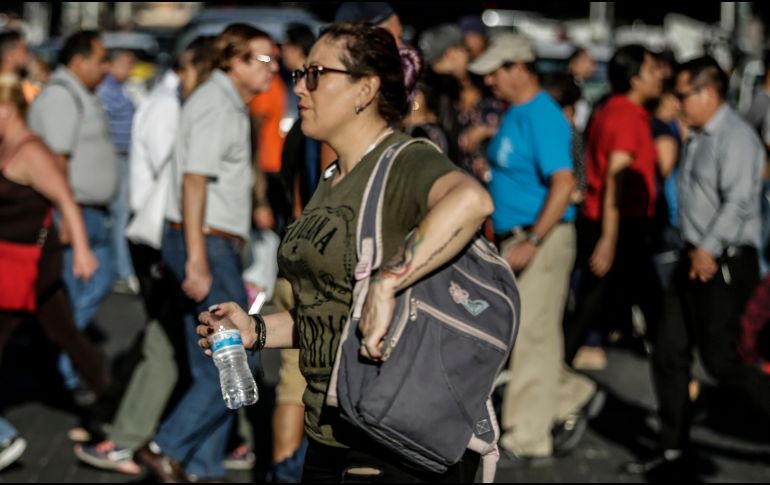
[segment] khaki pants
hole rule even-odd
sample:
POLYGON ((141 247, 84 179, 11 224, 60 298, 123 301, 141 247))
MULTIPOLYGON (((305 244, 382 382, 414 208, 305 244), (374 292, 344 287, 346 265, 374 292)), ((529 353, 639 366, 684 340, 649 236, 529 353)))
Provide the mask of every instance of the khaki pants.
MULTIPOLYGON (((502 425, 504 434, 500 441, 501 446, 519 455, 530 456, 548 456, 552 454, 551 430, 554 424, 561 421, 587 403, 597 388, 592 381, 567 369, 563 361, 564 349, 562 324, 570 277, 576 253, 576 236, 573 224, 559 224, 549 233, 528 267, 517 278, 521 301, 520 327, 509 365, 511 376, 505 390, 502 411, 502 425)), ((511 247, 524 239, 526 235, 519 233, 501 243, 501 253, 504 257, 511 247)))
POLYGON ((162 323, 157 320, 151 320, 147 325, 143 342, 143 359, 136 367, 118 409, 108 438, 119 446, 136 449, 152 436, 158 425, 176 384, 178 375, 178 365, 175 359, 174 347, 162 323))

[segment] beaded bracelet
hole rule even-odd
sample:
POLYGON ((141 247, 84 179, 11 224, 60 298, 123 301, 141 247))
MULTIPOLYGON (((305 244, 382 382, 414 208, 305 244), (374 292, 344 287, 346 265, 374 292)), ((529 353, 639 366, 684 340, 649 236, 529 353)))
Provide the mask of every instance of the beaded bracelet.
POLYGON ((264 320, 262 316, 258 314, 251 316, 254 321, 257 337, 255 341, 250 350, 253 353, 259 352, 264 348, 266 341, 266 325, 264 320))

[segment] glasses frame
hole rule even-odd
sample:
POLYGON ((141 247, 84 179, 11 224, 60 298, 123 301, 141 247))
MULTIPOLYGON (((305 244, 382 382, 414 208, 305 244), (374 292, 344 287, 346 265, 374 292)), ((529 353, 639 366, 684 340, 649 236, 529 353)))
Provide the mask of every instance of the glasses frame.
POLYGON ((256 54, 258 55, 251 56, 250 59, 251 60, 257 61, 268 65, 278 60, 273 56, 262 54, 256 54))
POLYGON ((314 66, 303 67, 302 69, 298 69, 292 72, 292 79, 295 86, 304 78, 306 81, 306 86, 309 92, 315 91, 318 87, 321 75, 328 73, 337 73, 351 75, 350 71, 341 69, 327 67, 319 65, 312 65, 314 66))

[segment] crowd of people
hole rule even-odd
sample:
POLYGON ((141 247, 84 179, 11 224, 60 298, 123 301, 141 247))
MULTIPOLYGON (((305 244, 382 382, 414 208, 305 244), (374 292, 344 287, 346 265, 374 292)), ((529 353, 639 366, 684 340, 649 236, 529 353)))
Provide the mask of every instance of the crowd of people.
MULTIPOLYGON (((770 313, 770 277, 762 280, 770 231, 767 158, 770 147, 770 80, 745 117, 727 104, 727 73, 708 55, 683 62, 636 44, 619 47, 607 64, 608 94, 588 101, 580 88, 596 68, 589 49, 577 47, 560 72, 540 72, 533 43, 521 34, 490 33, 478 17, 467 17, 423 31, 413 47, 404 43, 399 15, 385 2, 347 2, 320 35, 297 23, 279 40, 247 24, 231 24, 220 35, 193 40, 141 101, 124 89, 137 59, 129 49, 106 50, 97 31, 78 31, 67 38, 49 80, 17 32, 0 33, 0 262, 13 270, 0 273, 0 352, 18 326, 33 320, 64 353, 59 362, 62 383, 76 401, 94 396, 81 413, 82 425, 70 431, 76 458, 92 466, 134 476, 147 471, 164 483, 223 480, 227 468, 253 468, 254 451, 238 432, 237 416, 222 401, 217 370, 205 352, 214 322, 228 318, 240 331, 255 373, 262 348, 283 349, 272 424, 273 446, 263 478, 270 481, 473 481, 480 457, 469 451, 442 476, 413 468, 355 430, 324 402, 336 351, 351 305, 356 266, 355 223, 368 178, 383 151, 411 136, 428 138, 436 146, 414 145, 399 155, 388 178, 383 224, 384 264, 370 284, 361 325, 361 357, 378 362, 397 294, 454 257, 479 230, 486 232, 516 275, 521 299, 521 322, 508 367, 499 377, 502 455, 511 467, 547 466, 579 446, 588 422, 600 414, 607 394, 580 370, 607 366, 605 347, 626 343, 649 356, 660 418, 659 445, 651 456, 623 465, 628 474, 682 476, 694 470, 689 431, 699 383, 691 377, 694 348, 711 376, 757 410, 762 419, 770 418, 770 357, 762 336, 770 313), (84 331, 111 290, 139 294, 148 320, 127 364, 111 372, 84 331), (244 311, 260 292, 271 296, 274 313, 253 320, 244 311), (299 118, 286 134, 278 127, 288 95, 298 99, 299 118), (293 91, 288 89, 281 73, 292 73, 293 91), (246 254, 258 255, 253 267, 245 268, 246 254), (30 276, 25 299, 19 280, 30 276)), ((27 443, 11 423, 0 417, 0 470, 21 457, 27 443)))

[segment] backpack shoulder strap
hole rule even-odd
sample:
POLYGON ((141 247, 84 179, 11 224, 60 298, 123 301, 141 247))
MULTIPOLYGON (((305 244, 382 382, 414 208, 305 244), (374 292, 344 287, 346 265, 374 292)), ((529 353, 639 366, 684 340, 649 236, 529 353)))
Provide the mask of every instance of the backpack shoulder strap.
POLYGON ((57 78, 52 80, 48 84, 48 86, 57 86, 61 87, 66 90, 73 99, 76 105, 79 117, 83 118, 84 106, 82 100, 69 83, 61 79, 57 78))
POLYGON ((428 144, 440 152, 439 148, 428 139, 416 138, 407 141, 396 143, 385 150, 378 161, 367 184, 359 211, 357 227, 357 251, 359 263, 356 268, 355 277, 357 281, 367 278, 382 264, 382 213, 388 177, 394 162, 402 151, 412 145, 418 143, 428 144))

